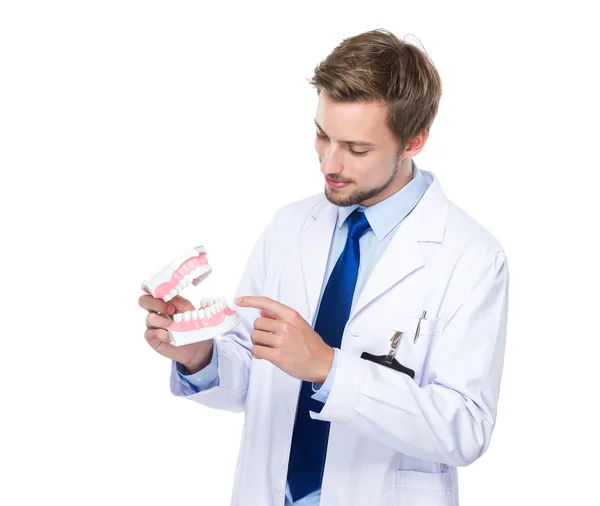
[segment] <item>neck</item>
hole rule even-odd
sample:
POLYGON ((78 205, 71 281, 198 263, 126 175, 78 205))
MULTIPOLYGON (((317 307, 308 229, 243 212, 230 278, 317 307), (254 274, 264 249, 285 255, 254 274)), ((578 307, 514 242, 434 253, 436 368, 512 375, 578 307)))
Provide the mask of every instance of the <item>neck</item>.
POLYGON ((410 157, 402 160, 397 169, 396 176, 389 186, 375 196, 360 203, 363 206, 368 207, 378 203, 386 199, 399 191, 407 185, 413 179, 412 160, 410 157))

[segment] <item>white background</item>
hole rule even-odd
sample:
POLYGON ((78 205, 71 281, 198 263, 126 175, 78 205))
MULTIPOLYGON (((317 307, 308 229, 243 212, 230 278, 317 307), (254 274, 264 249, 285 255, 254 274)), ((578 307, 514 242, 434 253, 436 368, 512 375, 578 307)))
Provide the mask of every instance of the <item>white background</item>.
POLYGON ((14 0, 0 3, 0 197, 2 234, 0 383, 2 391, 0 503, 13 506, 40 504, 85 505, 228 505, 244 415, 216 411, 171 395, 169 385, 170 362, 152 350, 143 337, 146 313, 138 306, 141 282, 173 256, 196 244, 205 244, 214 274, 186 293, 196 305, 202 296, 232 298, 251 247, 274 212, 283 205, 323 190, 323 182, 313 144, 316 92, 306 83, 316 65, 344 38, 381 26, 426 48, 443 79, 443 98, 426 148, 414 159, 420 168, 436 173, 448 197, 498 236, 507 253, 511 277, 509 332, 497 425, 488 453, 460 473, 461 506, 521 504, 598 504, 598 362, 599 358, 598 181, 598 39, 590 2, 298 2, 260 2, 74 1, 34 2, 14 0))

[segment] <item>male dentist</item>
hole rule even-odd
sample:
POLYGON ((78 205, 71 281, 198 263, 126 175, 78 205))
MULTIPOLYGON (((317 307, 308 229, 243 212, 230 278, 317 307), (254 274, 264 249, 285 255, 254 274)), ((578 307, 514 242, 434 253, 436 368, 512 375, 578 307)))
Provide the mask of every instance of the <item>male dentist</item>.
POLYGON ((278 209, 254 245, 235 295, 242 323, 218 339, 177 347, 168 343, 168 316, 194 307, 179 295, 168 303, 143 294, 138 303, 148 311, 145 339, 157 352, 172 360, 171 389, 174 395, 217 409, 246 413, 231 502, 235 506, 370 506, 374 505, 453 506, 458 504, 457 468, 471 464, 487 450, 495 423, 507 329, 509 272, 505 252, 494 235, 447 198, 435 173, 419 169, 413 159, 424 147, 441 98, 442 84, 436 69, 424 52, 382 28, 344 39, 316 69, 312 81, 318 97, 315 119, 315 146, 324 180, 324 191, 278 209))

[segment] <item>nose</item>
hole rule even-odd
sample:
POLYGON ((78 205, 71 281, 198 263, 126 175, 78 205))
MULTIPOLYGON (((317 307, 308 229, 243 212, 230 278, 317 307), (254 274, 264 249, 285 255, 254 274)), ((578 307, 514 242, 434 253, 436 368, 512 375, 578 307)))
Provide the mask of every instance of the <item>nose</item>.
POLYGON ((323 152, 323 154, 319 154, 319 160, 321 164, 321 171, 324 175, 335 174, 342 172, 343 166, 341 162, 341 158, 338 154, 336 149, 329 145, 323 152))

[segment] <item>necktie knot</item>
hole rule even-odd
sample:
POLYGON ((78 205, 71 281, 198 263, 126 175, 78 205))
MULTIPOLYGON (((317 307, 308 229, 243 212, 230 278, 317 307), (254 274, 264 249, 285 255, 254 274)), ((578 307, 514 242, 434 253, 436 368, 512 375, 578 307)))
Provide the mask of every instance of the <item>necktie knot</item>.
POLYGON ((358 239, 368 230, 371 228, 369 223, 364 212, 360 212, 357 208, 348 218, 348 236, 358 239))

